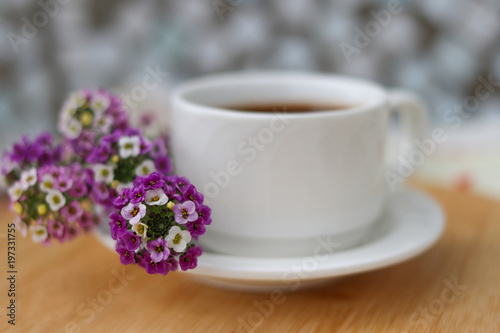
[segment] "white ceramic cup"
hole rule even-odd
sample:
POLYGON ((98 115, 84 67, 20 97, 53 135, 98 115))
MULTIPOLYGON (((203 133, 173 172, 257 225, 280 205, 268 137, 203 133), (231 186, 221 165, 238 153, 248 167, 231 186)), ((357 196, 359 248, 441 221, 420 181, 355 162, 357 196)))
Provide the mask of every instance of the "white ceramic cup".
POLYGON ((406 136, 406 143, 424 134, 425 110, 417 98, 410 94, 401 92, 388 92, 377 84, 347 77, 309 73, 283 72, 241 72, 224 74, 194 80, 176 89, 172 97, 172 148, 177 172, 187 177, 204 195, 212 209, 213 221, 200 241, 205 248, 220 253, 256 257, 288 257, 313 255, 322 239, 335 244, 335 250, 341 250, 358 245, 364 240, 383 208, 386 186, 383 175, 386 167, 384 158, 389 115, 392 110, 399 110, 406 136), (286 106, 299 104, 347 106, 343 109, 298 113, 286 113, 286 106), (280 106, 276 112, 249 112, 230 110, 229 106, 272 104, 280 106))

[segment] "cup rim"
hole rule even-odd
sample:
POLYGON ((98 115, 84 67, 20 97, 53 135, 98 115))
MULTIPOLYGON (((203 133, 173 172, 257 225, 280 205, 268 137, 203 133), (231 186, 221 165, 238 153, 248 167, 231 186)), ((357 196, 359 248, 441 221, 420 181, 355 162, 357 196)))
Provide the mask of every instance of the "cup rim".
POLYGON ((387 94, 385 89, 380 85, 371 81, 342 75, 316 72, 286 71, 234 71, 205 76, 191 80, 179 85, 173 90, 171 99, 172 105, 181 107, 186 106, 193 110, 209 112, 215 115, 231 117, 262 118, 270 118, 275 116, 275 112, 243 111, 209 105, 190 100, 186 95, 193 92, 211 89, 218 85, 227 85, 231 82, 246 83, 250 84, 259 80, 293 79, 300 81, 310 80, 322 81, 329 80, 337 84, 341 81, 357 86, 361 89, 371 90, 376 97, 368 101, 350 107, 345 109, 325 110, 306 112, 283 113, 283 117, 296 118, 338 117, 342 117, 372 111, 387 104, 387 94))

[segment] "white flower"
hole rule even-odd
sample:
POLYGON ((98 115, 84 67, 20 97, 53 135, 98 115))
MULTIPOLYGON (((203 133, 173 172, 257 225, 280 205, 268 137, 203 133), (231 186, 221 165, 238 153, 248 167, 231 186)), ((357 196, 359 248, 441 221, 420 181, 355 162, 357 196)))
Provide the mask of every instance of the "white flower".
POLYGON ((65 204, 66 200, 62 193, 58 190, 50 190, 46 196, 46 201, 49 205, 52 211, 57 211, 62 208, 65 204))
POLYGON ((140 222, 134 225, 133 225, 131 229, 139 236, 143 238, 145 238, 147 237, 147 233, 148 227, 146 224, 140 222))
MULTIPOLYGON (((5 154, 1 157, 0 162, 1 172, 5 175, 11 172, 17 165, 8 155, 9 154, 3 153, 5 154)), ((2 179, 5 177, 1 177, 2 179)))
POLYGON ((169 199, 162 189, 160 188, 156 189, 148 190, 145 194, 145 201, 148 205, 153 206, 158 206, 163 205, 167 203, 169 199))
POLYGON ((37 172, 36 168, 31 168, 30 170, 24 171, 21 173, 21 177, 20 181, 22 186, 23 186, 23 189, 27 189, 31 186, 35 185, 37 181, 37 172))
POLYGON ((110 130, 113 124, 113 120, 111 117, 104 115, 103 116, 97 117, 96 116, 95 123, 96 127, 99 128, 100 131, 104 133, 108 133, 110 130))
POLYGON ((60 121, 62 122, 66 122, 75 115, 76 111, 76 109, 80 106, 74 99, 70 98, 69 99, 65 101, 60 111, 60 121))
POLYGON ((14 224, 15 224, 17 229, 23 237, 26 237, 28 229, 27 225, 18 217, 14 220, 14 224))
POLYGON ((49 174, 45 174, 42 178, 42 180, 40 184, 40 189, 45 192, 47 192, 53 190, 54 186, 54 182, 55 180, 53 176, 49 174))
POLYGON ((132 182, 127 182, 129 183, 119 183, 117 187, 116 188, 117 193, 119 193, 120 194, 124 188, 130 188, 134 185, 133 184, 132 182))
POLYGON ((78 91, 71 94, 68 100, 68 102, 72 103, 78 107, 83 106, 87 101, 87 95, 82 91, 78 91))
POLYGON ((64 136, 70 139, 75 139, 79 137, 82 131, 83 126, 82 125, 79 121, 73 118, 71 118, 66 122, 61 124, 61 128, 60 129, 64 136))
POLYGON ((20 182, 16 182, 8 189, 8 193, 10 197, 11 201, 16 201, 20 198, 23 193, 24 190, 22 185, 20 182))
POLYGON ((156 171, 155 165, 153 161, 148 159, 146 160, 145 160, 136 168, 135 172, 136 176, 145 176, 150 174, 156 171))
POLYGON ((107 184, 113 183, 114 175, 113 167, 111 166, 106 165, 102 164, 94 164, 92 168, 94 172, 96 182, 103 182, 107 184))
POLYGON ((48 236, 47 230, 44 226, 38 225, 40 226, 31 226, 30 229, 32 233, 32 240, 37 243, 40 243, 46 240, 48 236))
POLYGON ((100 92, 96 92, 92 97, 92 102, 91 100, 90 106, 92 109, 96 114, 101 114, 105 112, 108 108, 111 102, 110 99, 107 94, 100 92))
POLYGON ((140 144, 141 144, 139 136, 125 136, 120 138, 118 142, 119 148, 119 154, 121 158, 135 157, 135 156, 139 155, 140 151, 140 144))
POLYGON ((191 236, 188 230, 181 230, 181 228, 177 226, 173 226, 170 230, 168 235, 166 239, 168 248, 173 248, 174 250, 175 251, 179 253, 183 251, 191 240, 191 236))

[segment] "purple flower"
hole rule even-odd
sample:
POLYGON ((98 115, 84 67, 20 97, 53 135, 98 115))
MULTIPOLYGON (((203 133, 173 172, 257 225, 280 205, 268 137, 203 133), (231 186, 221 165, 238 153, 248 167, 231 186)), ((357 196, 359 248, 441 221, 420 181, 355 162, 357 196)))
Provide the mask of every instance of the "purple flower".
POLYGON ((206 227, 203 225, 202 220, 203 219, 199 219, 193 222, 189 222, 187 223, 187 227, 192 237, 196 240, 198 240, 198 237, 202 235, 206 232, 206 227))
POLYGON ((30 149, 30 142, 27 136, 23 136, 22 138, 22 142, 13 144, 13 150, 10 156, 10 159, 15 162, 19 164, 20 164, 24 163, 30 149))
POLYGON ((160 188, 164 186, 165 182, 162 178, 162 176, 157 172, 155 172, 150 175, 145 177, 140 177, 142 185, 146 188, 152 189, 156 189, 160 188))
POLYGON ((150 151, 152 146, 149 140, 141 135, 140 136, 140 154, 145 155, 143 154, 147 154, 150 151))
POLYGON ((94 217, 90 212, 84 211, 83 212, 80 217, 77 221, 78 225, 83 229, 87 231, 93 228, 94 224, 94 217))
POLYGON ((140 117, 140 125, 144 127, 148 127, 151 125, 152 125, 156 118, 155 114, 151 112, 144 112, 146 113, 142 113, 140 117))
POLYGON ((115 240, 117 239, 117 235, 121 232, 127 230, 126 220, 119 214, 115 212, 109 216, 111 221, 109 222, 110 228, 111 237, 115 240))
POLYGON ((182 195, 179 194, 177 190, 174 186, 165 184, 163 188, 164 191, 167 196, 172 200, 182 201, 182 195))
POLYGON ((79 138, 74 142, 75 146, 75 149, 76 153, 80 155, 85 159, 91 154, 94 148, 95 140, 95 133, 91 131, 85 130, 83 130, 79 138))
POLYGON ((189 180, 187 178, 176 175, 173 176, 168 178, 167 184, 170 183, 171 183, 171 185, 177 188, 181 191, 183 191, 183 189, 187 187, 191 184, 189 180))
POLYGON ((67 229, 66 227, 65 229, 65 233, 64 238, 68 240, 71 240, 77 237, 79 233, 79 232, 78 228, 74 225, 68 225, 67 229))
POLYGON ((184 256, 180 257, 179 262, 179 264, 182 270, 185 271, 189 269, 193 269, 196 268, 197 264, 197 257, 198 257, 202 254, 203 250, 202 250, 201 246, 196 246, 189 249, 184 256))
POLYGON ((130 203, 121 210, 121 215, 127 220, 128 220, 131 225, 133 225, 137 224, 140 220, 142 218, 146 215, 146 206, 140 203, 130 203))
POLYGON ((71 222, 77 221, 82 215, 83 214, 83 210, 78 201, 72 201, 72 202, 62 208, 61 211, 62 216, 68 221, 71 222))
POLYGON ((117 247, 116 250, 117 253, 120 254, 120 259, 121 263, 125 265, 132 264, 136 263, 135 257, 135 253, 131 251, 124 247, 117 247))
POLYGON ((73 180, 65 175, 62 175, 60 176, 54 180, 54 186, 55 188, 61 190, 59 191, 65 192, 72 188, 73 184, 73 180))
POLYGON ((147 244, 146 249, 150 252, 151 260, 155 262, 159 262, 163 260, 166 260, 169 256, 170 252, 167 246, 166 240, 160 237, 159 237, 155 240, 151 241, 147 244))
POLYGON ((129 200, 129 196, 131 191, 129 188, 124 188, 119 196, 115 199, 113 204, 114 204, 115 209, 121 210, 124 206, 128 204, 129 200))
POLYGON ((166 275, 168 271, 167 270, 167 264, 165 261, 155 262, 152 260, 150 252, 146 252, 140 263, 141 267, 145 268, 148 274, 159 274, 166 275))
POLYGON ((186 187, 184 192, 183 195, 183 199, 192 201, 196 204, 198 205, 202 203, 204 200, 204 199, 203 195, 196 190, 195 186, 190 184, 186 187))
POLYGON ((95 199, 100 203, 105 203, 108 198, 109 198, 110 194, 108 188, 106 184, 101 182, 102 183, 94 184, 94 185, 92 189, 92 194, 95 199))
POLYGON ((132 203, 139 203, 144 201, 145 191, 144 186, 140 185, 136 187, 135 187, 129 195, 130 201, 132 203))
POLYGON ((197 210, 198 216, 202 219, 202 223, 205 225, 210 225, 212 221, 211 216, 211 210, 208 206, 201 204, 197 210))
POLYGON ((71 189, 68 192, 69 195, 76 198, 79 198, 87 194, 88 189, 84 182, 80 180, 77 180, 73 185, 71 189))
POLYGON ((109 143, 104 141, 99 145, 99 146, 94 148, 91 154, 88 156, 87 161, 90 163, 102 163, 106 162, 109 157, 111 153, 111 147, 109 143))
POLYGON ((172 271, 174 271, 178 269, 178 265, 179 265, 178 261, 174 257, 170 257, 166 260, 165 260, 167 271, 167 272, 172 271))
POLYGON ((167 151, 164 140, 162 138, 158 138, 152 142, 152 145, 150 153, 151 157, 152 157, 155 159, 161 156, 165 156, 167 155, 167 151))
POLYGON ((173 209, 173 210, 175 214, 175 221, 179 224, 184 224, 188 222, 196 221, 198 218, 198 213, 197 215, 195 204, 191 201, 185 201, 184 203, 180 204, 176 204, 173 209))
POLYGON ((45 131, 46 132, 42 132, 39 136, 35 138, 34 143, 34 145, 49 146, 51 146, 53 143, 53 138, 51 134, 49 132, 45 131))
POLYGON ((64 235, 64 227, 62 223, 58 221, 54 220, 48 220, 47 225, 47 229, 49 234, 53 237, 57 239, 62 240, 62 239, 64 235))
POLYGON ((155 166, 158 172, 162 173, 163 174, 170 174, 172 171, 173 170, 170 159, 168 156, 162 155, 164 156, 160 156, 155 159, 155 166))
POLYGON ((118 141, 122 135, 122 132, 120 131, 115 131, 105 136, 101 139, 101 142, 106 144, 111 145, 117 142, 119 142, 118 141))
POLYGON ((133 233, 127 230, 126 230, 119 232, 118 237, 124 242, 124 246, 127 250, 132 251, 134 251, 141 247, 141 241, 140 237, 133 233))

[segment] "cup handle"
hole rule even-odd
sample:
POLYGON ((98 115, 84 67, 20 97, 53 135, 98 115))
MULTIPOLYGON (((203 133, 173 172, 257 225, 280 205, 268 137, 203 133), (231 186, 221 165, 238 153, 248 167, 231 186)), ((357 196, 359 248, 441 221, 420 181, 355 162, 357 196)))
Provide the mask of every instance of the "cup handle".
POLYGON ((387 158, 386 165, 390 171, 397 171, 398 159, 397 157, 402 156, 406 159, 412 151, 417 148, 416 141, 424 139, 427 133, 428 128, 427 126, 428 110, 423 101, 419 97, 412 93, 404 90, 395 89, 388 91, 388 105, 391 113, 397 113, 400 119, 399 124, 401 128, 401 138, 397 140, 398 144, 396 148, 396 159, 393 155, 387 158))

